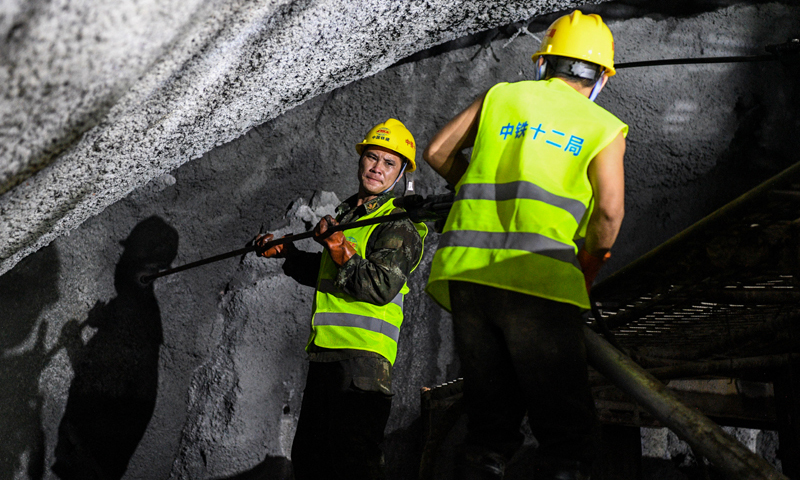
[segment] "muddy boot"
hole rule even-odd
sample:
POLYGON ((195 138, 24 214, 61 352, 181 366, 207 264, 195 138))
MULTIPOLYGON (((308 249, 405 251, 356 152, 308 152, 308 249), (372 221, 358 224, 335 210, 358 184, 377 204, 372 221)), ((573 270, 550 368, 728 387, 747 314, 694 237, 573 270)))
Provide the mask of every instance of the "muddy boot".
POLYGON ((493 452, 485 451, 478 451, 470 449, 466 449, 457 456, 454 479, 463 480, 503 480, 506 463, 504 458, 500 455, 493 452))

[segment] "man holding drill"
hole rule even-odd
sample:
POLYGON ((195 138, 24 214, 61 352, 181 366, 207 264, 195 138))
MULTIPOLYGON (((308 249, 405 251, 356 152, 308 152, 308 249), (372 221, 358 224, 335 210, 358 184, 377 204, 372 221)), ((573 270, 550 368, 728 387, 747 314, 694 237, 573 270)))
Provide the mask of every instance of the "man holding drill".
MULTIPOLYGON (((292 460, 296 480, 342 479, 369 480, 384 478, 383 456, 380 446, 390 411, 392 392, 392 373, 403 316, 403 296, 408 292, 407 279, 421 259, 427 229, 423 223, 414 223, 407 218, 333 233, 328 231, 331 226, 397 213, 392 190, 404 173, 414 171, 416 146, 412 135, 399 120, 390 119, 373 127, 356 147, 359 158, 358 175, 359 185, 358 192, 338 206, 335 219, 328 215, 321 219, 315 229, 314 239, 324 247, 323 253, 301 252, 290 243, 274 246, 259 253, 265 257, 285 258, 284 272, 303 284, 316 287, 311 324, 311 333, 306 347, 310 363, 297 429, 292 448, 292 460)), ((268 234, 256 240, 263 247, 274 235, 268 234)))

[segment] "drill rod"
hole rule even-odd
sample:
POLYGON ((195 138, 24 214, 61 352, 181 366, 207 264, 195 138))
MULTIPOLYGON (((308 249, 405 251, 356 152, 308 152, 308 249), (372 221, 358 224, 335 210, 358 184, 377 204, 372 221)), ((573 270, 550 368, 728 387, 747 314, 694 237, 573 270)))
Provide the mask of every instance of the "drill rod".
MULTIPOLYGON (((275 246, 313 237, 315 232, 311 230, 299 234, 289 235, 271 240, 262 247, 255 245, 251 245, 243 248, 196 261, 188 264, 168 269, 149 275, 145 275, 140 278, 141 282, 148 283, 158 278, 229 258, 238 256, 255 251, 261 252, 275 246)), ((399 212, 386 215, 344 224, 339 224, 328 228, 326 232, 333 233, 350 229, 408 218, 410 212, 399 212)))
MULTIPOLYGON (((415 222, 431 221, 446 217, 454 201, 454 197, 452 193, 423 197, 419 195, 411 195, 395 199, 394 206, 406 210, 386 215, 333 226, 327 229, 326 233, 333 233, 350 229, 408 218, 415 222)), ((313 237, 315 231, 311 230, 300 234, 289 235, 271 240, 262 247, 251 245, 243 248, 151 274, 143 275, 138 279, 143 283, 148 283, 158 278, 229 258, 239 256, 253 251, 262 252, 274 246, 313 237)))

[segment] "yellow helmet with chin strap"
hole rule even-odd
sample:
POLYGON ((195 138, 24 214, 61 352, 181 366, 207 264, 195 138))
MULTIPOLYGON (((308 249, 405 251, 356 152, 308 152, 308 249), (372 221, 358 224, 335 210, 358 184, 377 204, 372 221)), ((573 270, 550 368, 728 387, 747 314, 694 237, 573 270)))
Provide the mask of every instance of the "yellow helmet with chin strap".
POLYGON ((355 146, 357 152, 360 156, 368 145, 374 145, 383 147, 392 150, 407 160, 408 164, 405 171, 408 173, 413 172, 416 168, 415 158, 416 146, 413 136, 403 123, 396 119, 391 118, 386 121, 375 126, 369 131, 363 141, 359 143, 355 146))
POLYGON ((581 60, 599 65, 605 68, 605 73, 609 76, 615 75, 614 60, 614 53, 615 47, 612 33, 599 15, 595 14, 584 15, 579 10, 575 10, 571 14, 563 16, 554 21, 547 30, 538 51, 531 57, 535 63, 541 55, 550 55, 561 56, 581 60))

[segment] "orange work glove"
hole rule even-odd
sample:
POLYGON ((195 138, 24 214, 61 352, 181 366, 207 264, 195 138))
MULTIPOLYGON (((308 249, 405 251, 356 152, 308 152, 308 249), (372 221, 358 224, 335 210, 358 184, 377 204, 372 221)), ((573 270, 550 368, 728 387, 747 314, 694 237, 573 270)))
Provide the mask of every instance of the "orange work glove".
MULTIPOLYGON (((284 258, 293 250, 295 250, 293 243, 289 242, 290 243, 279 244, 262 251, 257 251, 257 255, 267 258, 284 258)), ((269 233, 264 235, 260 235, 254 240, 255 245, 262 248, 270 241, 274 238, 274 235, 269 233)))
POLYGON ((585 280, 586 290, 590 293, 592 285, 601 268, 611 256, 610 252, 606 252, 602 257, 598 257, 591 254, 582 248, 578 253, 577 257, 581 267, 585 280))
POLYGON ((328 214, 319 221, 314 230, 314 240, 322 245, 327 249, 336 265, 340 267, 344 265, 350 258, 356 254, 354 246, 347 240, 341 231, 331 232, 326 233, 330 227, 338 225, 335 219, 328 214))

